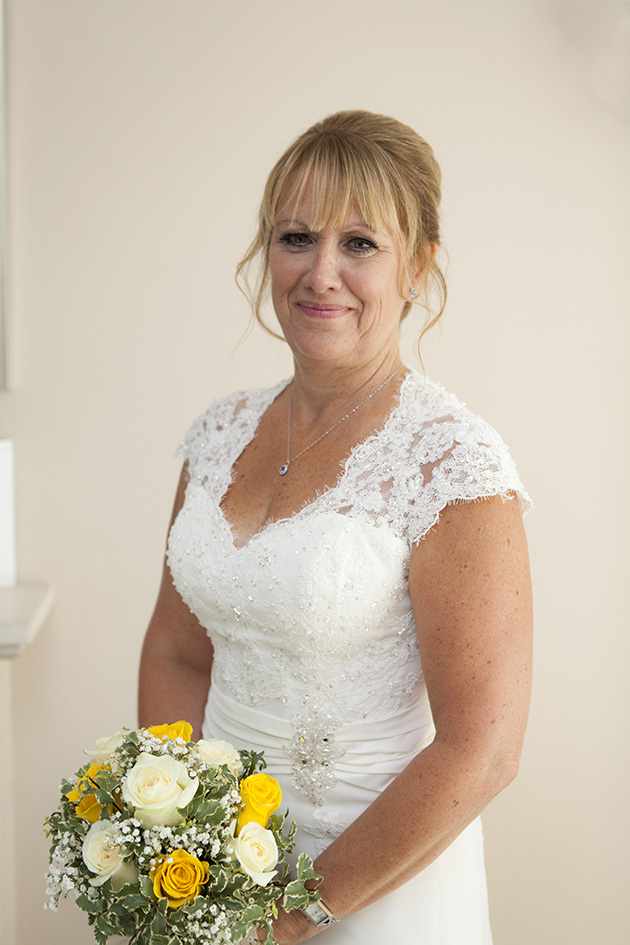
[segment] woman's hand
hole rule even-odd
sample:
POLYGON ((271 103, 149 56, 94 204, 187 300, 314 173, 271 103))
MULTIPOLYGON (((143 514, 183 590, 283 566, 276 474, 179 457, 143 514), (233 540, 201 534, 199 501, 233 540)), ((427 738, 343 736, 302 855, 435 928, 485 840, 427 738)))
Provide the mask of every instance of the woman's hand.
MULTIPOLYGON (((279 915, 273 923, 273 932, 278 945, 296 945, 315 936, 322 930, 313 925, 299 910, 294 910, 288 913, 279 907, 279 915)), ((258 929, 254 941, 265 941, 266 935, 266 930, 258 929)))

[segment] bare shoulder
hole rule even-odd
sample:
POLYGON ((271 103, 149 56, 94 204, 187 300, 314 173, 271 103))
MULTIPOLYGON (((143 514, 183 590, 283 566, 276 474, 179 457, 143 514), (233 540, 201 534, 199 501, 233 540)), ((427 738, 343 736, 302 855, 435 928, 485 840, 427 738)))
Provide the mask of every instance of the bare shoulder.
POLYGON ((524 567, 529 577, 527 544, 521 511, 516 497, 505 499, 499 495, 481 500, 447 505, 441 512, 439 521, 413 549, 409 580, 422 576, 426 579, 432 575, 437 579, 436 568, 441 576, 441 581, 448 577, 466 579, 468 571, 491 580, 493 571, 498 568, 504 577, 506 569, 520 572, 524 567))

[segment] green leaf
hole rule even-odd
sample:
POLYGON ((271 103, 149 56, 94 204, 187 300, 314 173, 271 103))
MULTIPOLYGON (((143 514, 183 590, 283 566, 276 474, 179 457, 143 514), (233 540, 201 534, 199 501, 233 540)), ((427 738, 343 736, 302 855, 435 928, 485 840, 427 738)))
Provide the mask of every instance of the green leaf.
POLYGON ((148 926, 144 926, 137 934, 137 938, 135 935, 132 940, 133 945, 153 945, 154 941, 152 937, 150 928, 148 926))
POLYGON ((163 916, 163 917, 167 915, 169 909, 168 900, 165 898, 160 898, 157 903, 157 912, 163 916))
POLYGON ((253 886, 253 882, 249 876, 244 872, 235 872, 229 879, 226 889, 229 895, 253 886))
POLYGON ((94 931, 94 937, 97 945, 107 945, 108 940, 109 936, 105 932, 101 932, 96 926, 93 931, 94 931))
POLYGON ((125 916, 129 914, 137 914, 141 916, 147 914, 152 905, 145 897, 137 894, 134 894, 116 899, 109 909, 110 914, 118 916, 125 916))
POLYGON ((80 894, 76 899, 76 905, 81 909, 91 915, 96 915, 104 911, 105 907, 105 902, 100 899, 93 900, 88 898, 85 894, 80 894))
POLYGON ((268 926, 267 935, 264 941, 263 945, 277 945, 277 942, 273 934, 273 931, 271 927, 268 926))
POLYGON ((133 936, 139 928, 139 917, 137 913, 133 914, 130 914, 123 916, 119 919, 120 933, 122 935, 129 936, 133 936))
POLYGON ((131 747, 139 747, 139 736, 137 730, 132 730, 126 735, 123 743, 120 747, 128 749, 131 747))
POLYGON ((265 911, 260 905, 251 905, 244 911, 237 921, 232 924, 231 931, 233 940, 238 941, 245 936, 255 923, 264 921, 265 915, 265 911))
POLYGON ((209 874, 210 880, 208 885, 212 890, 213 896, 223 891, 227 886, 229 878, 228 871, 222 866, 215 864, 211 864, 209 868, 209 874))
POLYGON ((165 916, 157 910, 150 925, 152 940, 154 935, 160 935, 166 931, 167 925, 165 916))
POLYGON ((295 846, 295 836, 297 828, 295 821, 290 822, 289 832, 286 834, 282 832, 285 825, 285 818, 288 814, 286 815, 280 815, 276 814, 272 816, 269 825, 269 829, 273 832, 278 848, 281 853, 292 853, 295 846))
MULTIPOLYGON (((192 915, 201 909, 202 912, 206 911, 208 901, 205 896, 197 896, 192 902, 188 902, 184 905, 178 908, 178 915, 192 915)), ((212 901, 214 901, 213 897, 212 901)))
POLYGON ((98 916, 94 926, 107 935, 110 936, 119 934, 119 930, 118 925, 108 922, 106 916, 98 916))
POLYGON ((230 791, 238 787, 236 779, 231 776, 223 782, 216 782, 210 786, 206 791, 206 796, 213 798, 220 798, 225 796, 230 791))
POLYGON ((149 908, 150 904, 147 900, 145 896, 137 893, 131 893, 133 894, 126 895, 119 900, 121 905, 124 906, 125 912, 132 912, 137 910, 144 911, 149 908))
POLYGON ((227 871, 224 867, 211 864, 210 868, 207 888, 212 891, 212 895, 213 897, 224 890, 228 882, 228 875, 227 871))
POLYGON ((225 910, 233 912, 240 912, 242 909, 242 902, 238 899, 227 896, 215 897, 214 900, 219 907, 225 910))
POLYGON ((282 866, 278 875, 275 879, 275 883, 282 887, 286 886, 289 881, 290 883, 290 870, 288 865, 286 861, 284 861, 277 866, 282 866))
POLYGON ((226 817, 225 807, 217 800, 208 800, 194 805, 194 814, 195 820, 199 823, 211 826, 215 826, 221 823, 226 817))
POLYGON ((300 880, 294 880, 286 886, 283 898, 283 907, 287 912, 305 908, 310 902, 315 901, 320 898, 318 893, 313 894, 309 892, 300 880))
POLYGON ((123 901, 118 901, 110 905, 108 910, 109 914, 117 917, 124 916, 128 911, 123 901))
POLYGON ((242 778, 248 777, 257 770, 255 769, 262 770, 266 767, 266 763, 264 759, 264 754, 265 753, 245 750, 239 751, 244 770, 242 778))
POLYGON ((314 870, 312 859, 306 853, 301 853, 298 858, 297 865, 297 879, 287 884, 284 892, 283 905, 286 911, 305 908, 308 904, 321 898, 316 889, 307 889, 305 883, 310 880, 315 880, 318 887, 323 878, 314 870))
POLYGON ((310 879, 318 880, 318 884, 322 882, 323 877, 314 870, 312 858, 305 853, 300 853, 297 863, 297 875, 298 879, 304 882, 310 879))
POLYGON ((153 881, 148 875, 141 874, 139 883, 142 894, 144 896, 153 902, 155 902, 156 898, 153 887, 153 881))

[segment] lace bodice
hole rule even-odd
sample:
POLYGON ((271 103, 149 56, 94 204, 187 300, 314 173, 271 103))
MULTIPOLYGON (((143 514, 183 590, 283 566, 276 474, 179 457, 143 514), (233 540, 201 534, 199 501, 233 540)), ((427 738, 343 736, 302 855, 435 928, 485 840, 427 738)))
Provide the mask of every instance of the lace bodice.
POLYGON ((291 517, 268 524, 238 549, 219 503, 229 485, 234 462, 254 435, 261 415, 284 387, 235 393, 214 403, 195 422, 180 447, 190 472, 185 501, 169 535, 168 560, 177 590, 211 637, 214 647, 213 682, 244 706, 265 706, 265 711, 291 718, 293 737, 286 750, 294 762, 294 781, 317 800, 334 774, 334 763, 340 752, 334 737, 337 726, 392 718, 426 697, 417 637, 407 586, 411 549, 437 522, 446 504, 497 495, 518 497, 524 508, 530 504, 506 447, 496 431, 442 388, 412 371, 403 380, 398 401, 380 431, 354 447, 336 483, 291 517))

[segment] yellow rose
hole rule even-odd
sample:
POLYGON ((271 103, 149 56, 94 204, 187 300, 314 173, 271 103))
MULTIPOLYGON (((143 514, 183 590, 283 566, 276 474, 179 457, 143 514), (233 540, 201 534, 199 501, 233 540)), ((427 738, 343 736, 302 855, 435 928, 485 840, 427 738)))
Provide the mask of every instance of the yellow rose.
POLYGON ((209 875, 209 864, 198 859, 182 849, 177 849, 167 857, 162 859, 152 874, 154 893, 159 898, 168 898, 168 907, 173 908, 184 905, 187 900, 192 901, 200 894, 200 887, 208 881, 209 875))
POLYGON ((241 781, 240 788, 241 799, 244 805, 239 816, 236 832, 237 836, 247 823, 256 822, 266 829, 269 817, 280 805, 282 798, 280 786, 276 779, 264 773, 257 773, 241 781))
POLYGON ((102 807, 97 801, 94 793, 85 793, 87 788, 94 788, 94 780, 99 772, 106 769, 107 766, 103 766, 94 762, 90 767, 85 775, 80 778, 75 788, 66 794, 67 799, 75 804, 75 811, 76 815, 93 823, 99 820, 102 807))
POLYGON ((186 743, 190 742, 192 735, 192 726, 187 721, 179 721, 175 723, 152 726, 147 729, 149 733, 160 738, 166 736, 172 739, 182 738, 186 743))

